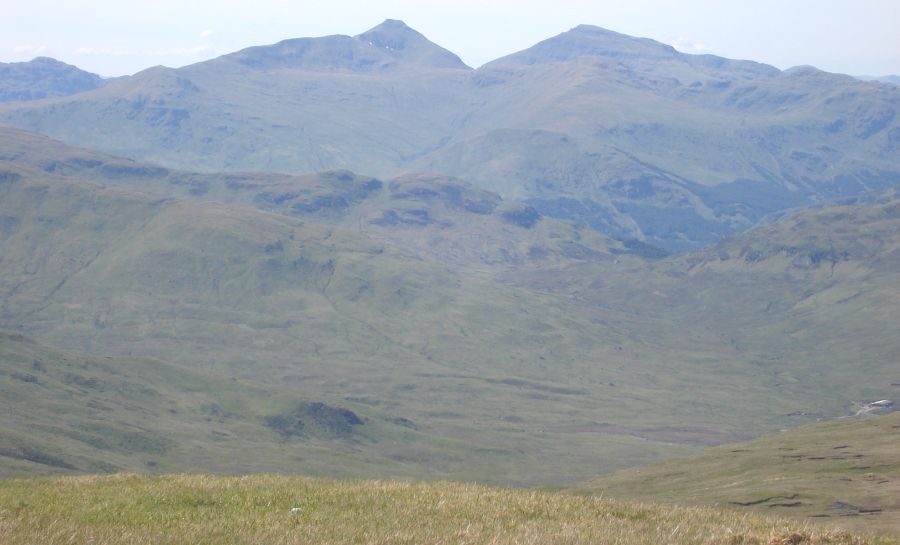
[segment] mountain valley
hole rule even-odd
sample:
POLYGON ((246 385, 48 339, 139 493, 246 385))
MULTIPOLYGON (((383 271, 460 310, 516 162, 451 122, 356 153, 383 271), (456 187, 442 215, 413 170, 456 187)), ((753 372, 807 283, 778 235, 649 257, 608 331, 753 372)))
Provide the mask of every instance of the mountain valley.
MULTIPOLYGON (((0 103, 0 414, 0 477, 94 473, 291 473, 325 477, 473 481, 495 485, 565 487, 595 495, 607 490, 626 498, 703 504, 791 495, 794 489, 728 485, 741 463, 764 469, 786 446, 819 457, 835 435, 876 443, 879 457, 896 445, 893 414, 845 419, 874 401, 900 398, 900 128, 898 87, 800 67, 783 71, 760 63, 686 54, 657 42, 584 25, 476 69, 399 21, 390 20, 360 35, 290 39, 179 68, 153 67, 128 77, 75 86, 87 73, 64 69, 71 83, 42 88, 33 75, 0 71, 0 93, 28 87, 0 103), (683 476, 710 467, 708 483, 683 476), (747 446, 755 457, 728 456, 747 446)), ((857 479, 849 496, 803 495, 798 517, 820 516, 834 502, 868 506, 869 483, 857 479)), ((883 531, 897 531, 896 508, 881 495, 883 531)), ((796 472, 806 487, 820 476, 815 468, 796 472)), ((839 463, 828 475, 860 477, 839 463)))

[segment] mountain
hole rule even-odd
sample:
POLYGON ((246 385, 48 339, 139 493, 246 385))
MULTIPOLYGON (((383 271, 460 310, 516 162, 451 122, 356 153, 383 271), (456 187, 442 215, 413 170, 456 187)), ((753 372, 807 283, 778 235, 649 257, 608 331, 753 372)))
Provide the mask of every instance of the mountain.
MULTIPOLYGON (((696 252, 664 258, 638 241, 617 242, 531 212, 525 206, 452 179, 423 175, 383 180, 339 170, 308 176, 190 173, 77 149, 17 130, 6 130, 0 168, 0 327, 35 339, 73 357, 128 362, 147 357, 209 379, 254 384, 235 421, 235 443, 266 435, 265 418, 311 451, 304 464, 284 466, 338 476, 426 475, 519 484, 557 484, 782 428, 852 413, 857 400, 891 398, 900 346, 890 326, 897 321, 898 202, 894 194, 772 218, 770 224, 696 252), (325 460, 335 445, 291 433, 316 402, 389 424, 358 440, 376 440, 376 447, 339 443, 342 463, 325 460), (395 460, 377 470, 383 455, 395 460)), ((29 428, 56 429, 44 419, 28 419, 28 396, 19 389, 8 398, 18 418, 4 421, 6 447, 19 470, 41 471, 22 462, 23 445, 60 458, 52 442, 28 444, 29 428)), ((81 470, 92 455, 124 469, 144 462, 78 447, 79 459, 63 462, 81 470)), ((157 456, 160 467, 195 469, 182 459, 157 456)), ((107 366, 82 376, 109 382, 107 366)), ((184 427, 205 434, 200 423, 185 415, 184 427)), ((235 467, 258 467, 233 454, 235 467)), ((199 457, 199 468, 219 465, 199 457)), ((28 379, 8 384, 30 389, 28 379)), ((128 381, 139 385, 143 370, 128 381)), ((204 434, 193 445, 213 440, 204 434)))
POLYGON ((48 57, 38 57, 29 62, 9 63, 0 63, 0 102, 36 100, 51 97, 67 96, 95 89, 104 85, 105 81, 101 77, 48 57))
POLYGON ((342 170, 297 176, 253 173, 207 174, 169 169, 74 147, 25 131, 0 127, 0 160, 66 179, 100 183, 196 201, 216 201, 274 212, 297 218, 307 218, 385 241, 472 273, 496 273, 512 268, 531 268, 585 261, 611 261, 619 254, 631 252, 621 242, 610 239, 594 231, 542 216, 529 206, 474 187, 462 180, 436 175, 406 175, 393 179, 383 180, 342 170))
POLYGON ((858 76, 858 78, 864 81, 876 81, 884 83, 888 83, 898 85, 900 85, 900 76, 896 75, 886 75, 884 76, 858 76))
POLYGON ((683 54, 659 43, 584 25, 475 70, 398 21, 388 21, 364 34, 293 40, 245 50, 176 70, 159 66, 81 94, 0 105, 0 194, 0 330, 3 418, 0 424, 0 470, 4 475, 96 471, 298 471, 343 477, 425 476, 521 485, 563 483, 789 427, 851 414, 862 401, 893 398, 900 347, 896 334, 900 256, 896 88, 801 67, 783 71, 757 63, 683 54))
POLYGON ((747 442, 714 447, 694 456, 599 477, 584 486, 583 490, 613 498, 697 505, 702 504, 839 523, 843 526, 867 530, 900 532, 900 454, 896 447, 900 438, 900 412, 889 415, 831 421, 780 432, 747 442))
POLYGON ((35 131, 72 143, 172 168, 213 172, 263 171, 299 174, 339 168, 386 178, 421 172, 453 177, 530 206, 543 216, 569 219, 622 240, 634 239, 680 252, 748 229, 769 213, 896 186, 900 177, 898 146, 900 89, 800 66, 786 71, 754 62, 680 53, 663 44, 584 25, 474 70, 403 23, 390 20, 360 35, 297 39, 252 48, 179 69, 156 67, 73 98, 0 106, 0 123, 35 131))
POLYGON ((772 211, 894 185, 898 182, 896 126, 897 89, 809 69, 782 71, 757 63, 683 54, 656 42, 631 38, 594 27, 582 26, 479 68, 477 78, 502 104, 490 103, 479 112, 488 121, 470 131, 461 131, 452 142, 417 162, 417 168, 447 172, 506 195, 513 192, 545 214, 575 219, 618 237, 636 237, 676 251, 715 241, 725 234, 746 229, 772 211))
POLYGON ((396 70, 469 69, 458 56, 431 42, 401 21, 388 19, 381 24, 355 37, 337 35, 321 38, 303 38, 284 41, 271 46, 253 47, 222 57, 227 60, 258 69, 288 68, 329 71, 376 72, 396 70))
POLYGON ((248 49, 181 69, 151 68, 119 82, 114 82, 77 103, 41 103, 35 124, 14 121, 24 110, 11 111, 1 122, 41 132, 70 143, 179 168, 210 171, 258 171, 306 173, 339 168, 379 175, 397 173, 395 167, 440 144, 447 127, 452 126, 468 100, 465 89, 471 69, 402 24, 387 22, 362 35, 290 40, 274 45, 248 49), (71 116, 71 121, 59 123, 59 115, 71 116), (79 132, 85 140, 73 138, 79 132))
MULTIPOLYGON (((321 402, 371 417, 373 410, 398 426, 417 430, 428 439, 419 442, 400 432, 360 437, 361 445, 348 444, 349 454, 333 458, 332 445, 313 442, 302 464, 286 463, 283 467, 305 472, 307 467, 336 476, 383 475, 427 475, 526 484, 577 480, 603 450, 615 468, 628 459, 651 459, 666 451, 685 452, 699 434, 687 435, 679 445, 628 438, 626 433, 574 435, 560 424, 608 413, 624 420, 621 395, 607 384, 631 374, 612 342, 616 331, 565 311, 564 302, 450 270, 404 249, 313 220, 212 202, 182 201, 122 188, 108 188, 5 163, 0 188, 0 242, 3 246, 0 327, 25 332, 67 353, 130 361, 136 357, 170 361, 196 374, 212 373, 241 385, 245 380, 260 384, 263 392, 277 387, 308 403, 321 402), (365 438, 376 441, 394 461, 379 469, 365 438), (588 388, 582 382, 586 372, 597 380, 588 388)), ((29 396, 11 395, 16 414, 33 415, 5 421, 7 450, 19 458, 30 427, 56 428, 29 408, 29 396)), ((295 420, 287 401, 255 409, 248 400, 234 424, 282 414, 287 424, 295 420)), ((222 466, 205 457, 193 464, 158 456, 159 466, 204 469, 222 466)), ((255 426, 235 439, 248 442, 266 430, 255 426)), ((232 467, 261 467, 234 453, 232 467)), ((25 443, 59 458, 63 449, 25 443)), ((109 383, 106 368, 87 375, 109 383)), ((174 435, 172 450, 183 453, 180 436, 174 435)), ((87 467, 79 459, 64 462, 83 471, 87 467)), ((199 445, 215 440, 200 429, 199 445)), ((116 467, 135 467, 138 461, 115 462, 116 467)), ((730 432, 709 429, 710 437, 730 432)), ((182 426, 198 430, 189 418, 182 426)), ((13 372, 36 375, 26 367, 13 372)))

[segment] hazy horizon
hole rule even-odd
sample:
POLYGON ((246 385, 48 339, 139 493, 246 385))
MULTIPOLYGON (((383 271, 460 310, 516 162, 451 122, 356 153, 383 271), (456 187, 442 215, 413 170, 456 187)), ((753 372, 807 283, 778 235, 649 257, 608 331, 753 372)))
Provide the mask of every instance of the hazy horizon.
POLYGON ((767 0, 744 6, 688 0, 677 5, 661 0, 641 0, 624 5, 601 2, 586 8, 572 1, 514 3, 505 1, 484 5, 470 1, 419 3, 404 0, 371 2, 361 5, 347 1, 290 3, 278 0, 262 0, 251 5, 231 0, 213 3, 206 0, 186 4, 163 0, 137 7, 103 0, 91 0, 73 5, 58 1, 37 1, 27 5, 0 0, 7 27, 0 39, 0 62, 22 62, 38 56, 52 57, 106 77, 131 74, 158 64, 177 68, 251 46, 269 44, 291 38, 359 34, 389 18, 402 20, 473 67, 526 48, 583 23, 669 44, 686 53, 705 53, 764 62, 782 69, 809 64, 830 72, 880 76, 900 73, 900 35, 896 31, 900 8, 889 0, 862 0, 857 2, 800 0, 788 4, 767 0))

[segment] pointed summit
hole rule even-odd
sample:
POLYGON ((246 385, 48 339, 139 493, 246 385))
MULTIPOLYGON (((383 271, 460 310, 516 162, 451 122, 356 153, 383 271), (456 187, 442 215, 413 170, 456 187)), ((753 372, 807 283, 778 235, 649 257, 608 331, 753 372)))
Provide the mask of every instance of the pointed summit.
POLYGON ((446 68, 469 69, 457 55, 433 43, 420 33, 408 26, 401 20, 388 19, 379 25, 355 37, 372 46, 385 51, 396 58, 407 63, 435 68, 446 68))
POLYGON ((299 68, 322 71, 346 70, 356 72, 371 72, 408 67, 417 68, 440 68, 469 69, 456 55, 433 43, 401 21, 389 19, 368 31, 355 37, 336 35, 313 38, 301 38, 285 40, 273 45, 251 47, 221 58, 257 69, 299 68))
POLYGON ((405 24, 402 20, 386 19, 384 22, 363 33, 355 37, 369 42, 378 47, 384 47, 397 50, 401 50, 406 48, 407 44, 411 39, 415 41, 428 41, 425 37, 405 24))

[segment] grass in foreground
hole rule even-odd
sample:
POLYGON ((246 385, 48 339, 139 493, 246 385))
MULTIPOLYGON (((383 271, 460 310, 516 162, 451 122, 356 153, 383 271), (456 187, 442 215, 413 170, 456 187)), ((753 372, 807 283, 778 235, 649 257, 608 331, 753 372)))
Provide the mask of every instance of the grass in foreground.
POLYGON ((899 542, 886 537, 867 537, 806 526, 802 523, 699 508, 663 507, 535 491, 497 489, 468 484, 340 481, 266 475, 239 477, 183 476, 151 477, 120 475, 115 476, 9 480, 0 482, 0 542, 7 544, 260 544, 331 543, 492 544, 566 543, 667 544, 885 545, 899 542))

